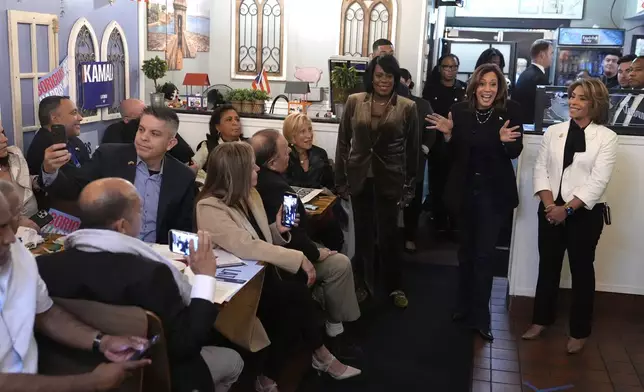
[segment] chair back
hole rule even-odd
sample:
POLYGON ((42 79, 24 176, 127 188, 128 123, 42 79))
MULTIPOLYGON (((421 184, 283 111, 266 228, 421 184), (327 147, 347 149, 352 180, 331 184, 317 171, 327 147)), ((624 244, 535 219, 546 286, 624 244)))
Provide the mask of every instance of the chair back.
MULTIPOLYGON (((84 323, 106 334, 115 335, 138 336, 146 336, 148 331, 148 322, 146 313, 143 309, 136 307, 110 305, 98 302, 74 299, 52 298, 55 303, 84 323)), ((101 355, 69 348, 55 342, 41 335, 37 335, 39 352, 39 374, 50 375, 70 375, 90 372, 101 363, 106 362, 105 358, 101 355)), ((120 392, 142 392, 143 370, 137 370, 116 390, 120 392)))
POLYGON ((159 334, 159 339, 155 346, 150 349, 152 364, 144 369, 143 378, 143 392, 171 392, 170 367, 167 352, 167 345, 161 320, 157 315, 150 311, 146 311, 147 323, 147 336, 150 338, 159 334))

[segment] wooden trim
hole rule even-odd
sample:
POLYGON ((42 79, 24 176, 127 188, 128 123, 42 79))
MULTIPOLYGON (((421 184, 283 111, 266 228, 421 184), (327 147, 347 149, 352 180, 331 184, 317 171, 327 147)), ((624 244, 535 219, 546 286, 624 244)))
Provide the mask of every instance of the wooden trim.
MULTIPOLYGON (((100 57, 101 49, 99 45, 95 31, 92 26, 86 18, 82 17, 76 21, 71 30, 68 42, 68 67, 70 76, 69 85, 69 95, 71 100, 76 104, 78 99, 77 94, 77 78, 78 76, 76 66, 76 53, 75 51, 78 34, 84 25, 89 30, 95 52, 96 61, 100 61, 100 57)), ((93 116, 84 117, 80 124, 84 124, 101 121, 101 110, 97 110, 97 114, 93 116)))
MULTIPOLYGON (((370 57, 372 54, 372 49, 368 38, 371 31, 371 13, 378 4, 382 4, 386 8, 389 15, 388 26, 388 33, 386 38, 396 45, 392 37, 393 21, 395 16, 393 10, 393 6, 389 0, 374 0, 368 10, 368 24, 366 29, 364 29, 365 36, 367 37, 366 41, 363 44, 366 49, 367 56, 364 57, 370 57)), ((374 37, 376 40, 379 39, 374 37)))
POLYGON ((11 103, 13 119, 12 124, 13 128, 14 144, 23 149, 23 133, 39 128, 38 122, 37 109, 39 103, 37 85, 38 77, 47 74, 37 71, 37 46, 35 42, 35 25, 51 26, 52 30, 48 32, 49 68, 48 72, 54 69, 58 64, 58 16, 53 14, 45 14, 12 10, 7 10, 8 20, 7 27, 8 31, 11 90, 11 103), (32 41, 32 72, 21 74, 19 66, 19 53, 18 24, 29 24, 31 28, 30 34, 32 41), (33 79, 34 83, 35 125, 24 127, 22 121, 22 107, 20 83, 22 79, 33 79))
POLYGON ((365 45, 364 32, 369 30, 368 29, 367 21, 369 17, 368 8, 363 0, 344 0, 341 12, 341 18, 340 41, 340 48, 339 55, 343 56, 345 52, 345 44, 344 40, 345 36, 346 14, 352 4, 357 3, 361 7, 364 13, 363 26, 363 36, 361 52, 361 56, 364 56, 364 49, 365 45))
MULTIPOLYGON (((111 21, 104 31, 101 44, 101 61, 107 61, 109 40, 112 33, 115 29, 119 32, 123 46, 124 55, 125 87, 125 99, 130 98, 130 85, 129 54, 129 50, 125 34, 119 23, 115 21, 111 21)), ((109 108, 102 108, 100 111, 101 117, 103 121, 117 119, 121 119, 121 114, 117 113, 109 114, 109 108)))

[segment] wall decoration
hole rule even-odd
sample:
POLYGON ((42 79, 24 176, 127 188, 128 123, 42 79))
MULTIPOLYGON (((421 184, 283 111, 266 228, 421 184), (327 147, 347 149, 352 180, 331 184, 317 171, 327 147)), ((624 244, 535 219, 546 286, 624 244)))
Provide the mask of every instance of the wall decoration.
POLYGON ((341 17, 342 23, 340 33, 340 54, 344 56, 363 57, 367 57, 371 56, 373 43, 378 39, 385 38, 395 43, 396 19, 398 2, 395 0, 376 0, 372 1, 356 0, 343 0, 341 12, 341 17))
POLYGON ((197 52, 208 52, 210 44, 210 8, 211 0, 149 0, 147 18, 148 26, 148 51, 164 51, 168 62, 169 70, 179 70, 183 68, 183 58, 195 58, 197 52))
POLYGON ((65 96, 69 96, 69 76, 68 57, 64 57, 66 58, 52 71, 38 79, 38 98, 39 102, 46 97, 52 95, 65 96))
POLYGON ((114 64, 110 62, 86 62, 80 64, 79 81, 81 88, 80 107, 85 110, 92 110, 112 106, 114 98, 114 64))

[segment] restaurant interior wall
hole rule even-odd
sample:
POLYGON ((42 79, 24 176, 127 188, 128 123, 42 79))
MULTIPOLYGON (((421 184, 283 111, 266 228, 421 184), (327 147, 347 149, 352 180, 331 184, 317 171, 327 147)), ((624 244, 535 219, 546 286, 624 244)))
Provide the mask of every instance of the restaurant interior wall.
MULTIPOLYGON (((286 81, 294 80, 295 67, 316 67, 323 71, 318 87, 329 87, 328 61, 330 57, 338 54, 340 34, 342 0, 285 0, 284 5, 286 81)), ((233 9, 235 0, 217 0, 211 6, 211 38, 210 53, 198 53, 198 61, 184 61, 184 69, 180 71, 170 71, 165 79, 172 81, 184 92, 180 85, 186 72, 205 72, 209 74, 211 84, 225 84, 235 88, 249 88, 252 80, 244 79, 235 79, 231 77, 231 64, 232 46, 236 43, 231 33, 231 23, 234 23, 233 9)), ((403 67, 407 68, 416 80, 422 80, 423 46, 426 42, 425 33, 427 14, 427 0, 398 0, 398 13, 396 37, 396 56, 403 67)), ((274 97, 284 92, 285 81, 270 80, 271 94, 274 97)), ((146 51, 145 59, 158 55, 163 58, 163 53, 146 51)), ((145 81, 145 92, 152 92, 152 82, 145 81)))
MULTIPOLYGON (((63 60, 67 54, 67 47, 70 33, 73 25, 79 18, 84 17, 91 23, 100 42, 104 30, 111 21, 115 20, 121 25, 128 40, 130 63, 130 96, 138 96, 139 87, 139 68, 137 16, 138 3, 127 1, 117 1, 111 6, 108 0, 67 0, 62 3, 64 13, 61 18, 61 2, 50 0, 0 0, 0 44, 4 49, 5 54, 9 53, 8 44, 7 10, 15 10, 59 15, 59 59, 63 60)), ((0 96, 0 103, 2 124, 11 143, 13 143, 13 120, 11 98, 11 94, 7 93, 0 96)), ((0 85, 10 86, 10 64, 8 55, 0 56, 0 85)), ((100 140, 105 129, 110 122, 97 122, 81 126, 81 132, 85 134, 96 133, 96 139, 100 140)), ((23 149, 26 151, 36 132, 25 132, 23 142, 23 149)))

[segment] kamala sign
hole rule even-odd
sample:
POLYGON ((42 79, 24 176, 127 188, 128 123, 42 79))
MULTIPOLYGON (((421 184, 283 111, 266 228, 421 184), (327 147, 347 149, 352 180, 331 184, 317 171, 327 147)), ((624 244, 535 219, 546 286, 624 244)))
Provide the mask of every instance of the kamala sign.
POLYGON ((106 107, 111 107, 114 100, 114 65, 110 62, 90 62, 88 63, 81 63, 80 66, 81 106, 84 110, 91 110, 106 107))

